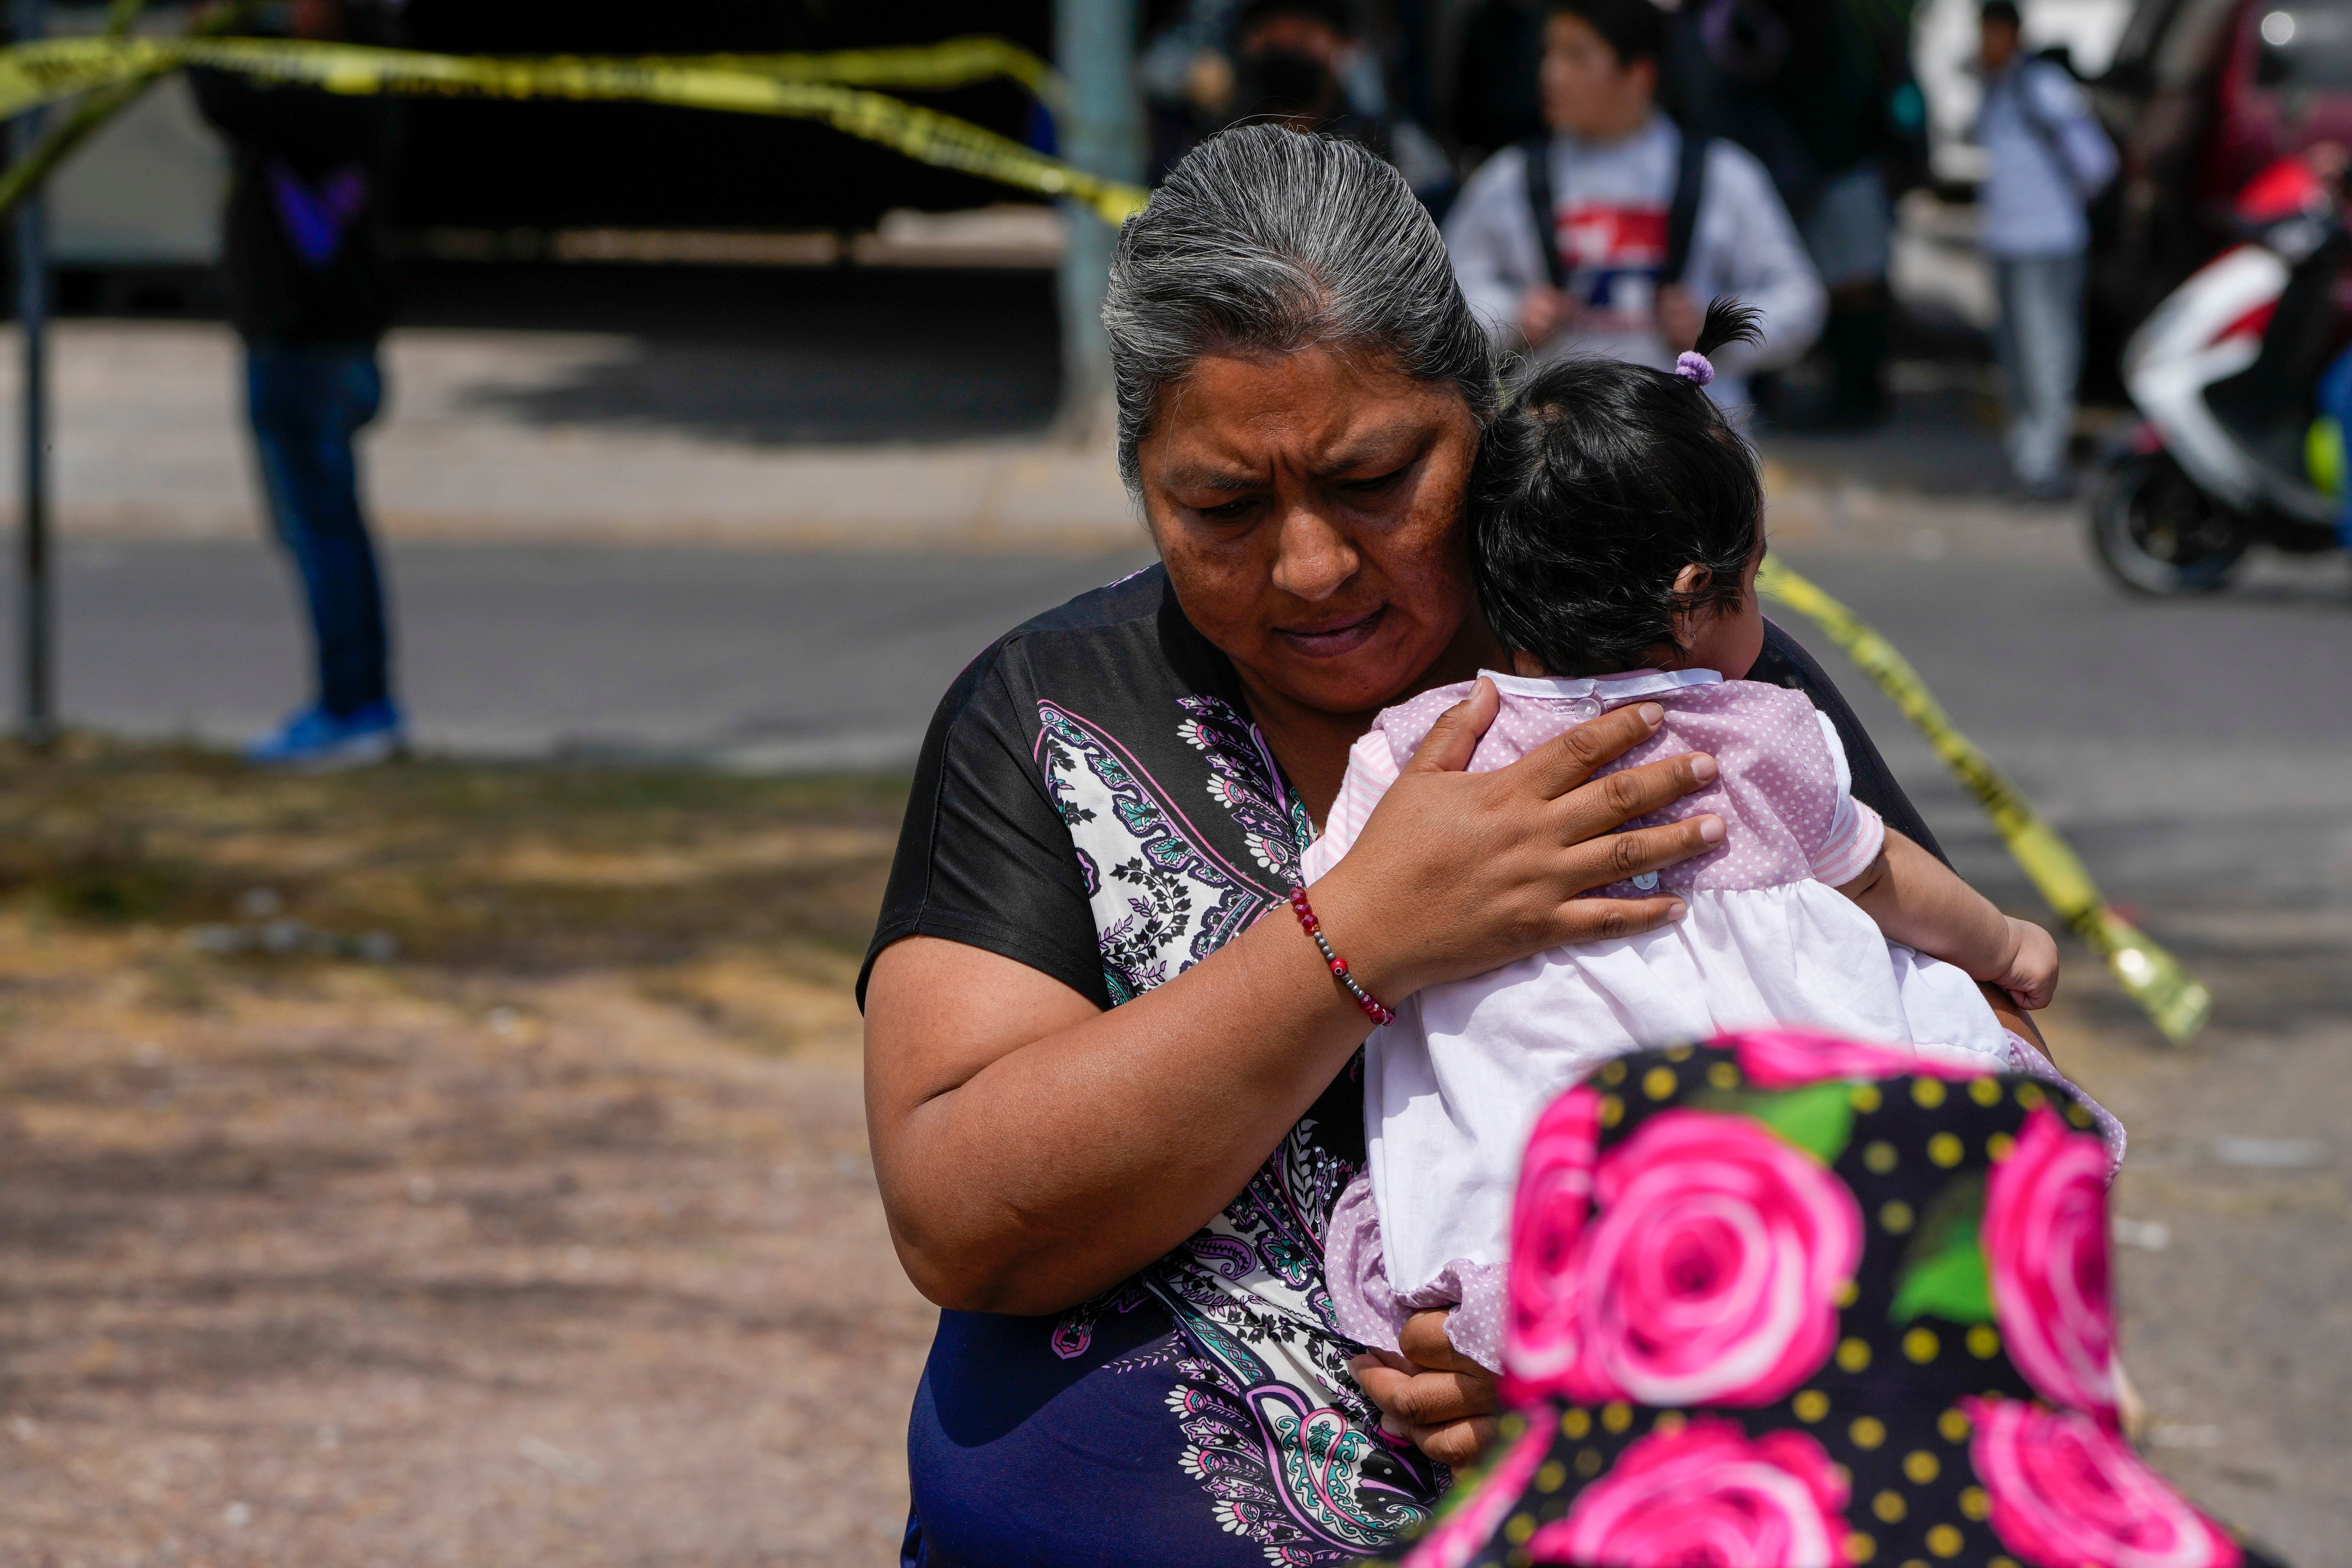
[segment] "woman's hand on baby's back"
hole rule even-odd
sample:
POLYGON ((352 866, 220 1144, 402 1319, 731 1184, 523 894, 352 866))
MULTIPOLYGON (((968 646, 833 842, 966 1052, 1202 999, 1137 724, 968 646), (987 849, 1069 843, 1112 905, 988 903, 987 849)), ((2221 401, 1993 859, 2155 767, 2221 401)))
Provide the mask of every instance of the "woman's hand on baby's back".
POLYGON ((1637 935, 1682 917, 1684 901, 1666 894, 1630 900, 1582 898, 1579 894, 1693 858, 1721 841, 1724 825, 1713 815, 1621 833, 1622 823, 1657 810, 1715 779, 1717 765, 1704 754, 1685 754, 1595 778, 1600 769, 1655 734, 1664 714, 1654 703, 1623 707, 1570 729, 1504 768, 1476 775, 1463 771, 1499 706, 1493 684, 1481 680, 1470 696, 1439 719, 1339 864, 1315 885, 1315 903, 1339 950, 1374 995, 1394 1001, 1429 985, 1480 974, 1553 946, 1637 935))

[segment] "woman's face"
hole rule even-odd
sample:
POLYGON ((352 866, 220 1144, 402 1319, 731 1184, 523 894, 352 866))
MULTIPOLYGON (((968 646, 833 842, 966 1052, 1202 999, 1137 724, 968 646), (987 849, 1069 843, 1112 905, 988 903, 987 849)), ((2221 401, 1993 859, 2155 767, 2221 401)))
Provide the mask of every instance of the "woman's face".
POLYGON ((1413 686, 1463 632, 1471 600, 1462 504, 1480 432, 1462 396, 1451 384, 1423 382, 1380 363, 1316 349, 1279 355, 1202 357, 1189 378, 1164 392, 1150 435, 1138 447, 1141 493, 1150 528, 1181 606, 1195 626, 1234 661, 1252 686, 1325 714, 1360 714, 1392 701, 1413 686))

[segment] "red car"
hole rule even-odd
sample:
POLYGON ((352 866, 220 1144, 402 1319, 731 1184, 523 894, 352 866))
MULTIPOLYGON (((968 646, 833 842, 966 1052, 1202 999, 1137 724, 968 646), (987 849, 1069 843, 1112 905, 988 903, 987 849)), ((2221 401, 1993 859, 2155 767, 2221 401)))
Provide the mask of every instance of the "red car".
POLYGON ((2193 269, 2240 235, 2232 216, 2238 196, 2255 177, 2284 157, 2328 141, 2352 146, 2352 6, 2342 0, 2143 0, 2126 29, 2112 65, 2089 89, 2092 100, 2123 152, 2122 172, 2095 216, 2094 296, 2101 328, 2118 336, 2137 322, 2193 269))

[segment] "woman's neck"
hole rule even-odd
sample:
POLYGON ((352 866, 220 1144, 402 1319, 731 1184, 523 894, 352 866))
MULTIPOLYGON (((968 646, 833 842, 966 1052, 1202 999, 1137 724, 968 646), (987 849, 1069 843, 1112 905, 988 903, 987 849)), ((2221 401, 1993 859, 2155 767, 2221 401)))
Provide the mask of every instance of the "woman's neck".
POLYGON ((1234 666, 1249 705, 1251 717, 1319 831, 1344 777, 1350 747, 1368 730, 1380 711, 1433 687, 1474 679, 1481 669, 1498 667, 1504 652, 1479 616, 1469 617, 1448 647, 1412 682, 1376 707, 1341 714, 1309 707, 1258 680, 1249 669, 1234 666))

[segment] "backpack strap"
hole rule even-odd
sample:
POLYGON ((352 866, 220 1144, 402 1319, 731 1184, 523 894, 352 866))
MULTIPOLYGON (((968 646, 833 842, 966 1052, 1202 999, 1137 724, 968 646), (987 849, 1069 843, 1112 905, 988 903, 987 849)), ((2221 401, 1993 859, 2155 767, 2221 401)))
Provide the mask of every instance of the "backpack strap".
POLYGON ((1668 215, 1665 255, 1659 278, 1660 285, 1678 284, 1685 272, 1690 256, 1697 216, 1704 194, 1706 163, 1710 145, 1709 140, 1687 131, 1683 135, 1674 192, 1668 215))
POLYGON ((1540 135, 1525 140, 1517 144, 1523 155, 1525 192, 1536 239, 1552 287, 1565 291, 1570 282, 1568 267, 1559 249, 1556 204, 1549 164, 1549 136, 1540 135))
MULTIPOLYGON (((1686 133, 1683 138, 1668 215, 1665 255, 1659 279, 1662 284, 1678 284, 1686 269, 1705 185, 1705 165, 1710 143, 1706 139, 1686 133)), ((1549 165, 1549 138, 1537 136, 1517 144, 1522 152, 1526 196, 1538 243, 1552 287, 1565 289, 1570 283, 1568 267, 1559 249, 1556 205, 1549 165)))

